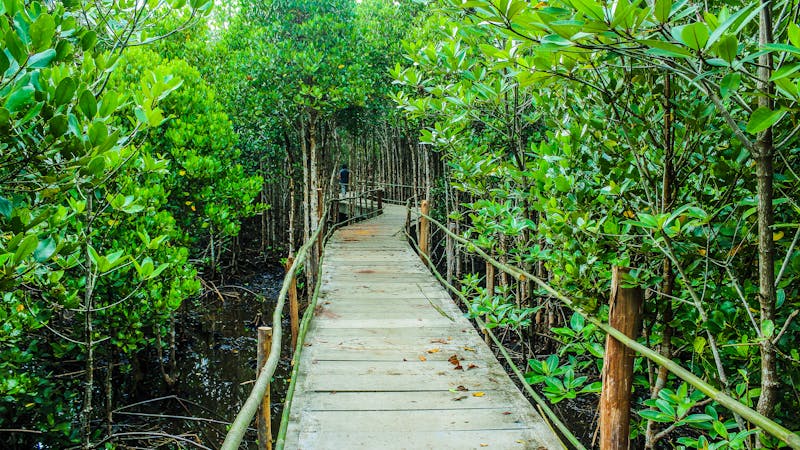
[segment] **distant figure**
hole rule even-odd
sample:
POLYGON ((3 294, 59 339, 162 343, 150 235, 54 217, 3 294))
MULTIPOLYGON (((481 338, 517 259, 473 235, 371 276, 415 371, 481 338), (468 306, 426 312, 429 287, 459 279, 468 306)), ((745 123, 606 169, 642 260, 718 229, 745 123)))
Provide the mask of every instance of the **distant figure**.
POLYGON ((343 164, 339 173, 339 180, 341 192, 341 196, 343 197, 346 195, 349 183, 350 173, 348 169, 347 164, 343 164))

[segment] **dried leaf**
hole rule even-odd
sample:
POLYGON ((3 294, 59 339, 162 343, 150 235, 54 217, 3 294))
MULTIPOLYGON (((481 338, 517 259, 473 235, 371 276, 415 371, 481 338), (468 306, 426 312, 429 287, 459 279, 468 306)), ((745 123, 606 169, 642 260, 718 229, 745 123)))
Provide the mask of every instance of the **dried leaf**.
POLYGON ((475 364, 472 364, 472 363, 468 365, 467 370, 469 370, 474 369, 480 367, 475 364))
POLYGON ((459 391, 469 391, 469 389, 462 385, 458 385, 456 389, 459 391))
POLYGON ((468 397, 465 395, 461 395, 463 396, 459 396, 452 399, 454 401, 460 401, 468 397))
POLYGON ((490 445, 486 443, 480 443, 480 446, 483 447, 487 447, 490 445))
POLYGON ((501 414, 506 415, 508 415, 513 414, 509 411, 505 411, 501 414))
POLYGON ((476 349, 467 346, 463 347, 465 351, 469 351, 473 352, 477 351, 475 350, 476 349))
POLYGON ((428 360, 427 359, 424 355, 420 355, 419 358, 419 360, 424 362, 428 360))
POLYGON ((427 350, 427 353, 431 354, 436 353, 437 353, 441 350, 437 347, 436 348, 432 348, 427 350))
POLYGON ((433 339, 429 341, 432 343, 448 344, 447 343, 447 341, 443 338, 439 338, 437 339, 433 339))
POLYGON ((463 370, 463 367, 459 364, 454 367, 454 370, 463 370))
POLYGON ((483 392, 482 392, 478 391, 480 392, 475 392, 471 395, 474 397, 482 397, 486 394, 483 392))
POLYGON ((448 360, 451 364, 455 365, 459 365, 460 363, 458 356, 455 354, 451 356, 450 356, 448 360))

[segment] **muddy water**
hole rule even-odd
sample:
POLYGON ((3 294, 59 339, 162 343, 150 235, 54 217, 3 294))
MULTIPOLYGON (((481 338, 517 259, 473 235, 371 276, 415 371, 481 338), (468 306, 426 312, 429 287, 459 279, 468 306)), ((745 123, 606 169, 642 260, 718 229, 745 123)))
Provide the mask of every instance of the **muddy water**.
MULTIPOLYGON (((145 369, 147 375, 137 390, 136 401, 147 402, 125 410, 135 413, 136 427, 146 426, 150 431, 157 428, 168 434, 178 435, 216 449, 224 438, 227 423, 231 423, 251 391, 255 377, 257 337, 256 332, 257 324, 270 325, 273 310, 283 279, 283 270, 276 269, 258 275, 247 281, 220 290, 222 298, 214 293, 201 302, 187 303, 177 328, 178 355, 177 360, 178 382, 171 388, 167 387, 161 378, 157 360, 151 362, 152 366, 145 369), (167 418, 153 417, 153 415, 172 416, 167 418), (192 420, 180 417, 199 418, 192 420)), ((278 366, 271 386, 273 434, 277 433, 284 396, 290 371, 288 354, 285 354, 278 366)), ((250 431, 245 438, 252 444, 241 448, 255 448, 256 431, 250 431)), ((289 349, 288 336, 284 336, 283 349, 289 349)), ((150 439, 149 447, 157 443, 150 439)))

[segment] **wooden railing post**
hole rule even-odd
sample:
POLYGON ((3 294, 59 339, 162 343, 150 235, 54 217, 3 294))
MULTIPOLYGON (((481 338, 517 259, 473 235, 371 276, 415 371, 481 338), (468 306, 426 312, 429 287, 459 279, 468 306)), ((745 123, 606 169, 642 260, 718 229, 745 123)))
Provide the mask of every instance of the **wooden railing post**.
MULTIPOLYGON (((296 279, 293 273, 291 276, 290 285, 288 290, 288 294, 290 310, 291 340, 291 349, 293 353, 296 347, 299 326, 299 308, 296 284, 296 279)), ((287 258, 285 267, 287 274, 291 271, 292 266, 294 262, 294 257, 290 255, 287 258)))
POLYGON ((430 204, 428 200, 422 200, 420 207, 421 213, 419 224, 420 229, 419 232, 419 244, 420 252, 426 256, 429 256, 429 243, 430 225, 427 216, 430 212, 430 204))
POLYGON ((377 209, 378 211, 382 211, 383 207, 383 202, 384 190, 380 188, 377 192, 377 209))
MULTIPOLYGON (((270 405, 270 389, 268 385, 266 391, 262 399, 257 420, 258 440, 259 450, 272 450, 272 444, 271 422, 270 405)), ((262 369, 268 358, 270 352, 272 340, 272 327, 258 327, 258 340, 257 363, 258 370, 257 374, 260 374, 262 369)))
POLYGON ((410 236, 411 234, 411 199, 406 200, 406 219, 405 226, 406 234, 410 236))
POLYGON ((486 275, 485 284, 487 296, 491 297, 494 295, 495 277, 495 268, 490 262, 486 262, 486 275))
POLYGON ((324 214, 324 197, 322 188, 317 188, 318 214, 318 227, 323 230, 318 236, 317 241, 317 261, 322 253, 323 247, 324 223, 322 223, 322 218, 324 214))
MULTIPOLYGON (((446 277, 447 283, 452 285, 454 273, 455 265, 454 245, 454 241, 448 233, 446 236, 446 277)), ((451 233, 455 233, 456 229, 455 223, 451 222, 448 225, 448 229, 451 233)))
MULTIPOLYGON (((600 405, 600 450, 628 450, 629 446, 630 408, 633 377, 633 368, 635 352, 608 334, 606 341, 606 350, 604 359, 600 405)), ((623 268, 613 267, 610 299, 609 325, 635 340, 640 330, 643 300, 643 291, 639 288, 622 288, 622 277, 628 270, 623 268)))

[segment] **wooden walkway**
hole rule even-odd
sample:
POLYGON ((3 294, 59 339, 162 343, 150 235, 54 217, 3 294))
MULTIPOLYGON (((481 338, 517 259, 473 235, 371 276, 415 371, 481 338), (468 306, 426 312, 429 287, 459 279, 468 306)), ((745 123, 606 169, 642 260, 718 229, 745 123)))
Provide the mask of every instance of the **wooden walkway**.
POLYGON ((299 363, 300 367, 285 448, 290 449, 536 449, 562 449, 561 443, 506 374, 482 339, 406 242, 402 229, 405 219, 405 208, 386 204, 382 216, 339 230, 326 247, 320 298, 299 363))

